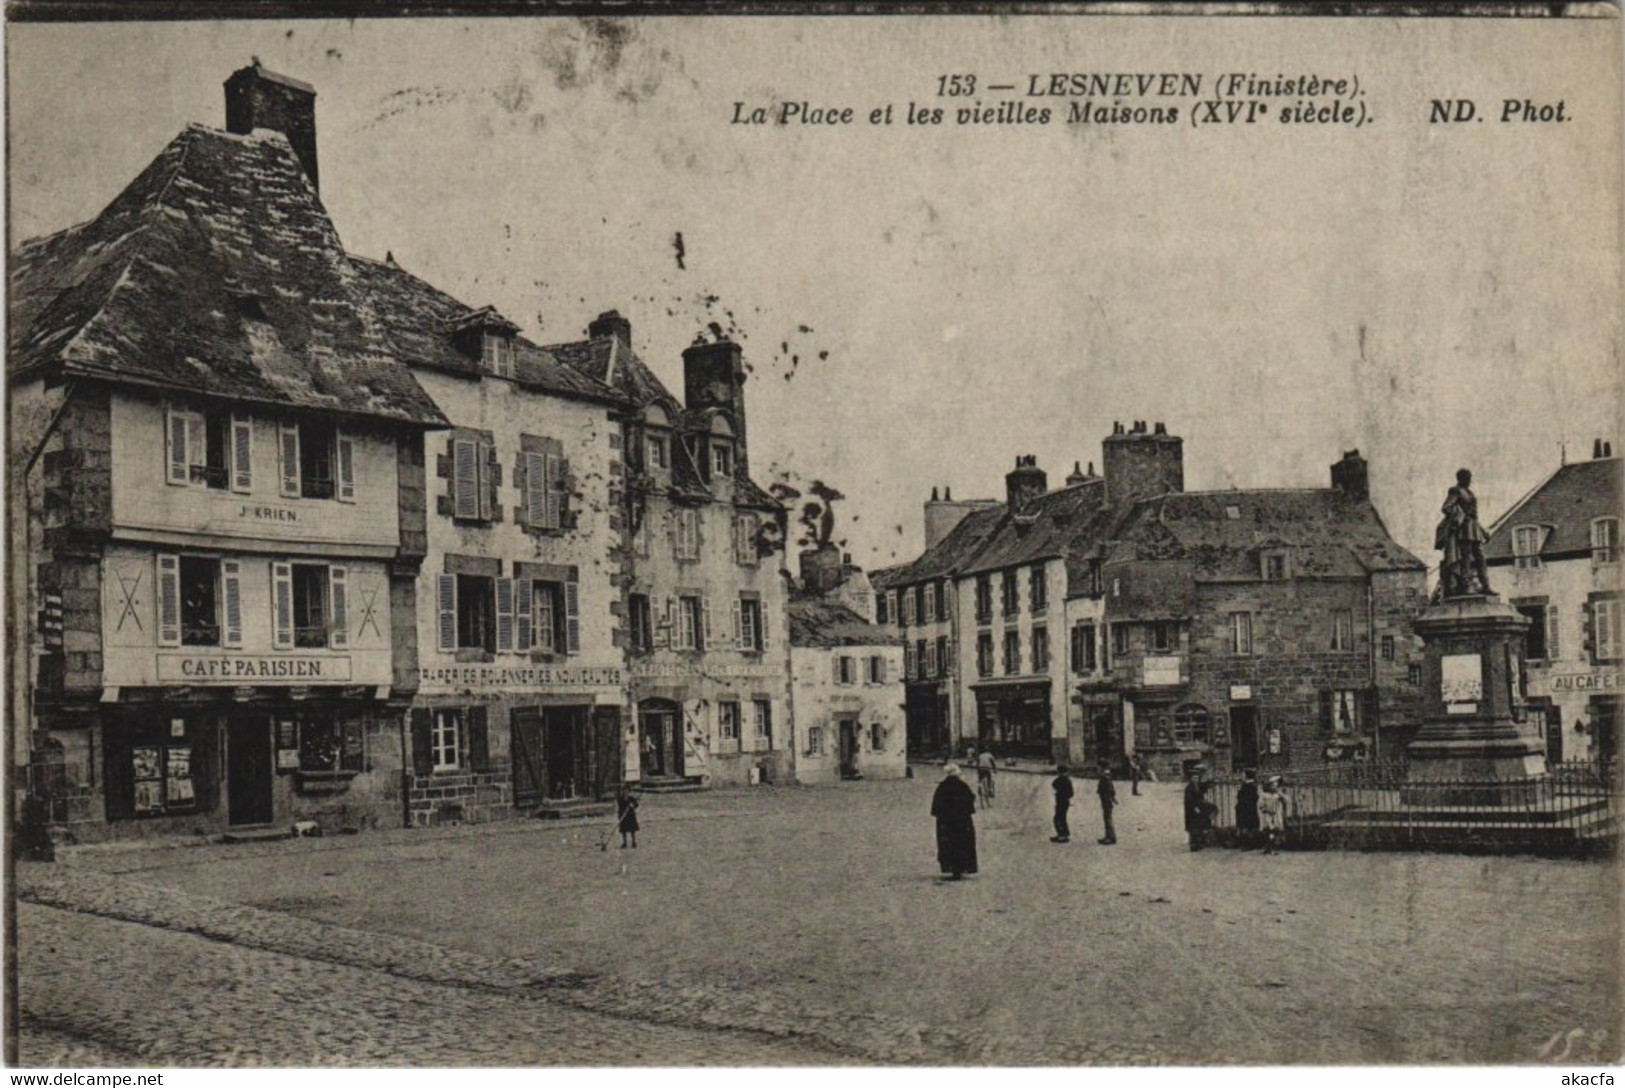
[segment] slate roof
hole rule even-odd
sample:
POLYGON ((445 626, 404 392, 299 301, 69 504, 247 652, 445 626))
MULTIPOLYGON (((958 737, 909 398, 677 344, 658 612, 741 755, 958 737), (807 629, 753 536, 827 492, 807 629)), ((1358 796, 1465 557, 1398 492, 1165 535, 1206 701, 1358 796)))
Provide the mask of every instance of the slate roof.
POLYGON ((897 634, 869 621, 851 609, 832 600, 817 595, 796 595, 788 604, 791 646, 801 648, 828 648, 851 646, 897 645, 902 641, 897 634))
MULTIPOLYGON (((638 411, 658 403, 671 418, 674 434, 709 433, 710 412, 689 412, 630 346, 616 336, 602 336, 583 341, 546 346, 543 350, 563 362, 576 373, 613 388, 638 411)), ((671 453, 672 490, 675 497, 698 503, 716 498, 685 442, 673 441, 671 453)), ((733 505, 774 512, 784 509, 781 502, 759 486, 735 459, 733 505)))
POLYGON ((1509 561, 1513 560, 1513 528, 1520 525, 1546 525, 1552 528, 1542 544, 1542 555, 1552 556, 1570 553, 1589 553, 1591 546, 1591 521, 1596 518, 1622 515, 1621 458, 1606 458, 1565 465, 1497 520, 1484 547, 1486 561, 1509 561))
MULTIPOLYGON (((399 358, 408 364, 475 378, 484 373, 479 357, 458 347, 451 334, 456 330, 488 325, 510 330, 517 328, 489 307, 475 309, 394 264, 351 256, 373 307, 399 358)), ((539 347, 524 337, 514 335, 514 379, 519 385, 554 395, 624 405, 625 397, 567 364, 551 349, 539 347)))
POLYGON ((1030 500, 1017 515, 1009 515, 1005 507, 998 508, 1002 516, 971 560, 961 568, 960 574, 972 574, 1001 569, 1066 556, 1075 548, 1086 547, 1109 521, 1109 512, 1103 509, 1105 480, 1097 477, 1078 485, 1047 492, 1030 500))
POLYGON ((885 569, 886 587, 916 584, 957 574, 966 565, 972 561, 982 546, 1007 514, 1004 505, 971 511, 948 534, 911 563, 885 569))
POLYGON ((1190 561, 1197 581, 1257 581, 1261 576, 1260 552, 1278 548, 1288 552, 1294 578, 1360 578, 1373 571, 1426 570, 1424 563, 1395 543, 1371 502, 1353 500, 1337 488, 1308 490, 1244 490, 1172 493, 1138 502, 1116 533, 1107 562, 1184 559, 1190 561))
POLYGON ((239 136, 193 124, 183 131, 94 220, 18 246, 10 268, 8 371, 13 380, 36 375, 92 379, 276 406, 339 412, 417 425, 442 426, 446 420, 400 360, 368 299, 362 280, 286 138, 270 131, 239 136))

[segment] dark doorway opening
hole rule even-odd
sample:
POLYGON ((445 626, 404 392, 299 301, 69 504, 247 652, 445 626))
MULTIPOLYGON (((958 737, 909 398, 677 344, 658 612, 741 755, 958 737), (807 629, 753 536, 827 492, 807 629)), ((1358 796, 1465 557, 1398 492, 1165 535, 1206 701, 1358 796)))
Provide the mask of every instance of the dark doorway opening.
POLYGON ((273 792, 274 769, 272 764, 270 723, 266 718, 235 718, 228 722, 228 822, 235 826, 266 824, 273 821, 273 792))

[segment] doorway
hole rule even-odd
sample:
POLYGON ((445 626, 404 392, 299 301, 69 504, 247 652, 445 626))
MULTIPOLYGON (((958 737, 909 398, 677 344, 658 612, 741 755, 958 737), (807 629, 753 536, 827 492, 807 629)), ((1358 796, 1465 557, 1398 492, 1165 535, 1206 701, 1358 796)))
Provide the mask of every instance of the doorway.
POLYGON ((578 796, 578 782, 577 767, 582 755, 578 743, 579 738, 578 717, 575 713, 554 711, 550 708, 544 712, 546 785, 548 800, 568 800, 578 796))
POLYGON ((1229 709, 1231 731, 1231 770, 1235 772, 1257 768, 1259 763, 1258 711, 1254 706, 1234 706, 1229 709))
POLYGON ((861 735, 859 723, 854 720, 838 720, 839 738, 839 774, 844 779, 855 779, 859 777, 858 756, 861 735))
POLYGON ((274 773, 271 750, 271 733, 268 720, 263 718, 233 718, 228 721, 228 824, 235 826, 267 824, 273 821, 273 787, 274 773))
POLYGON ((682 748, 682 735, 679 728, 676 705, 663 702, 646 702, 640 712, 641 739, 640 754, 642 775, 646 778, 681 777, 683 773, 682 748))

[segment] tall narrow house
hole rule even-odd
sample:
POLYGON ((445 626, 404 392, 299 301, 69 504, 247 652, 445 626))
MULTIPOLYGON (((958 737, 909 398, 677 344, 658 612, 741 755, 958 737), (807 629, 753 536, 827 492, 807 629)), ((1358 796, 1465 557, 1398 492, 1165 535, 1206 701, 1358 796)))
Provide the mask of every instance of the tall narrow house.
POLYGON ((627 543, 621 564, 630 703, 636 719, 628 737, 626 777, 653 788, 786 780, 789 774, 787 574, 783 570, 784 515, 781 505, 750 478, 742 348, 728 341, 697 344, 684 351, 684 400, 676 399, 633 351, 630 322, 610 311, 591 323, 588 342, 550 348, 587 377, 618 390, 629 402, 624 430, 625 484, 622 493, 627 543))
POLYGON ((317 193, 314 90, 254 65, 227 81, 228 130, 189 126, 93 220, 21 245, 12 256, 9 345, 11 513, 18 538, 9 570, 15 758, 54 821, 78 839, 286 825, 302 820, 352 828, 401 820, 402 719, 418 678, 413 644, 415 579, 425 552, 423 435, 446 421, 383 335, 355 265, 347 256, 317 193))

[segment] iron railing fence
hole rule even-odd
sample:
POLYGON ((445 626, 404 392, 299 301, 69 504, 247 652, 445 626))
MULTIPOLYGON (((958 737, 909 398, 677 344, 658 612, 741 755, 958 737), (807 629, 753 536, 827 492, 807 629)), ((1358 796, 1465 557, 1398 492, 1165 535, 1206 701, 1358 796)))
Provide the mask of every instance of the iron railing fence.
MULTIPOLYGON (((1293 768, 1279 772, 1287 802, 1285 845, 1300 848, 1402 849, 1586 855, 1614 853, 1621 833, 1620 790, 1616 777, 1593 762, 1569 761, 1551 764, 1546 774, 1535 778, 1489 778, 1413 777, 1401 760, 1293 768)), ((1262 840, 1237 807, 1242 779, 1228 775, 1213 781, 1207 798, 1216 806, 1212 836, 1217 843, 1249 847, 1262 840)))

